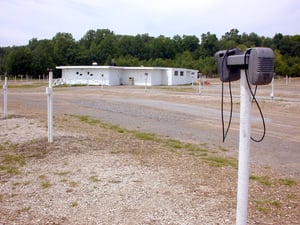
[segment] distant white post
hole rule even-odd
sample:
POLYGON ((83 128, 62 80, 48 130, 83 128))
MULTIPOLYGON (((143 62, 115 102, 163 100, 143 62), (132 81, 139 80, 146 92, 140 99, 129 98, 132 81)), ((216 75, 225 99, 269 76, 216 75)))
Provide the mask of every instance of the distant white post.
POLYGON ((145 93, 147 89, 147 83, 148 77, 148 73, 143 74, 145 75, 145 93))
POLYGON ((47 100, 48 116, 48 142, 51 143, 53 142, 53 114, 52 93, 53 95, 52 86, 52 82, 53 74, 52 70, 49 70, 49 85, 46 89, 47 100))
POLYGON ((192 74, 191 78, 192 76, 192 86, 193 88, 194 80, 194 75, 192 74))
POLYGON ((104 83, 104 74, 102 74, 101 77, 102 77, 101 86, 103 89, 104 83))
POLYGON ((199 75, 199 95, 201 95, 202 89, 202 81, 203 83, 202 79, 202 75, 203 74, 199 75))
POLYGON ((252 100, 246 77, 244 70, 241 70, 240 89, 240 120, 239 143, 239 152, 238 175, 238 185, 237 200, 237 204, 236 225, 247 225, 248 207, 248 195, 249 173, 249 164, 250 146, 251 120, 251 106, 252 100))
POLYGON ((7 105, 8 101, 7 102, 8 87, 8 83, 7 78, 8 80, 8 75, 6 71, 5 76, 5 81, 3 86, 4 94, 4 118, 7 118, 8 116, 8 111, 7 107, 8 109, 7 105))
POLYGON ((272 100, 274 97, 274 76, 271 83, 271 85, 272 87, 270 96, 272 100))

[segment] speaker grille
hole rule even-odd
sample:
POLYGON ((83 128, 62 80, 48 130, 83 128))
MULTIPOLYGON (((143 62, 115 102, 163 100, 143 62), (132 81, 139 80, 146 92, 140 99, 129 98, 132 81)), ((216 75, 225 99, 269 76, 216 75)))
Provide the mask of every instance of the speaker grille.
POLYGON ((273 69, 274 64, 274 60, 273 58, 259 57, 258 60, 257 68, 257 72, 262 73, 273 73, 274 67, 273 69))

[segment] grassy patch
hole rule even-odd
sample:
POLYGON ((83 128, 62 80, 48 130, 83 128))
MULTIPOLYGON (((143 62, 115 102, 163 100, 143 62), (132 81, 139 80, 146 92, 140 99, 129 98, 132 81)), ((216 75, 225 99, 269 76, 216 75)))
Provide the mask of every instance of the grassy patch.
POLYGON ((45 87, 49 84, 45 83, 32 83, 28 84, 9 84, 9 88, 15 88, 13 89, 17 88, 24 89, 29 89, 41 87, 45 87))
POLYGON ((0 151, 8 150, 11 151, 15 151, 17 148, 18 144, 13 144, 8 141, 4 141, 6 142, 2 143, 2 145, 0 145, 0 151))
POLYGON ((279 183, 283 185, 290 186, 294 186, 298 184, 297 181, 296 181, 292 179, 288 178, 289 179, 279 179, 279 183))
POLYGON ((44 180, 45 179, 48 177, 45 175, 40 175, 39 178, 40 179, 44 180))
POLYGON ((156 135, 151 133, 146 133, 137 131, 133 131, 131 132, 137 139, 141 140, 150 141, 158 141, 158 139, 156 135))
POLYGON ((51 187, 53 185, 48 181, 46 180, 41 182, 41 187, 44 189, 51 187))
POLYGON ((292 200, 296 200, 297 198, 296 194, 291 194, 293 193, 287 195, 288 199, 292 200))
POLYGON ((229 150, 221 146, 219 146, 219 149, 223 152, 228 152, 229 150))
MULTIPOLYGON (((217 167, 230 166, 234 168, 238 167, 237 159, 230 157, 220 157, 216 155, 212 156, 208 153, 218 153, 217 151, 211 152, 207 146, 209 144, 205 143, 198 145, 196 145, 189 143, 182 142, 178 140, 172 139, 168 139, 164 138, 152 133, 147 133, 134 130, 128 130, 117 125, 106 124, 100 121, 101 120, 92 119, 88 116, 69 115, 78 119, 82 122, 92 125, 98 125, 102 128, 111 130, 120 133, 125 133, 133 135, 137 139, 145 141, 151 141, 162 144, 173 149, 180 149, 188 151, 191 155, 195 156, 200 157, 209 163, 209 165, 217 167)), ((113 154, 119 153, 121 151, 114 150, 110 152, 113 154)), ((229 150, 219 147, 220 150, 224 152, 229 150)))
POLYGON ((27 212, 32 208, 29 207, 25 207, 20 210, 23 212, 27 212))
POLYGON ((70 187, 77 187, 78 186, 78 182, 74 181, 70 181, 69 183, 70 187))
POLYGON ((259 183, 267 186, 271 186, 272 184, 271 179, 270 181, 270 177, 266 176, 262 176, 252 175, 249 177, 251 181, 252 180, 259 182, 259 183))
POLYGON ((8 155, 4 155, 2 162, 2 163, 6 164, 10 164, 11 166, 11 164, 16 165, 16 164, 20 166, 24 166, 25 164, 25 157, 20 155, 12 155, 6 154, 8 155))
POLYGON ((122 152, 119 150, 112 150, 111 149, 110 154, 118 154, 122 152))
POLYGON ((69 174, 71 172, 67 171, 64 171, 60 172, 56 172, 53 174, 60 176, 64 176, 69 174))
POLYGON ((178 140, 170 139, 164 139, 166 140, 161 140, 161 142, 162 142, 168 146, 169 147, 177 149, 182 149, 186 147, 187 147, 189 146, 184 143, 178 140))
POLYGON ((108 128, 106 124, 105 124, 100 120, 91 118, 90 116, 84 115, 72 115, 64 114, 75 118, 76 118, 81 122, 83 122, 87 124, 95 126, 96 125, 100 125, 100 127, 104 128, 108 128))
POLYGON ((101 180, 97 177, 99 176, 94 175, 92 176, 90 176, 89 179, 90 181, 94 182, 98 182, 101 180))
POLYGON ((209 155, 208 152, 209 154, 209 149, 205 148, 198 147, 192 146, 188 148, 189 153, 194 156, 197 156, 202 158, 207 156, 209 155))
POLYGON ((207 155, 209 156, 202 157, 205 161, 209 162, 210 165, 216 167, 223 167, 230 166, 237 169, 238 167, 238 163, 237 159, 230 157, 225 157, 211 156, 207 155))
POLYGON ((23 184, 25 186, 30 184, 30 181, 24 181, 23 184))
POLYGON ((170 91, 177 92, 193 92, 194 90, 190 84, 186 84, 188 85, 179 85, 176 87, 159 87, 159 89, 170 91))
POLYGON ((268 200, 257 200, 253 201, 255 202, 255 207, 256 207, 258 211, 265 213, 267 213, 271 211, 273 207, 274 208, 279 209, 281 208, 283 204, 278 200, 270 200, 266 199, 268 200))
POLYGON ((78 202, 74 201, 76 202, 71 202, 70 205, 70 207, 74 207, 78 206, 78 202))
POLYGON ((4 172, 8 174, 14 175, 21 174, 21 170, 20 172, 19 168, 25 165, 26 164, 25 157, 21 155, 5 154, 1 155, 0 156, 1 161, 0 164, 0 170, 2 173, 4 172))
POLYGON ((9 174, 15 175, 20 174, 21 174, 21 171, 16 167, 12 166, 8 166, 0 165, 0 171, 3 171, 9 174))

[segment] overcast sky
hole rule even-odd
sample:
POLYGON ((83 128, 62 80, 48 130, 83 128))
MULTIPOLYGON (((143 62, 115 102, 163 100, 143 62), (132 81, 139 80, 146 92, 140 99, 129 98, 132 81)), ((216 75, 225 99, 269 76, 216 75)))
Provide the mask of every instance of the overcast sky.
POLYGON ((43 39, 52 39, 57 32, 70 32, 77 41, 90 29, 108 29, 117 34, 123 34, 134 35, 147 33, 151 36, 163 35, 171 38, 175 35, 196 35, 199 39, 201 34, 209 32, 220 37, 234 27, 239 30, 241 34, 254 32, 261 36, 273 37, 277 32, 286 35, 293 35, 300 34, 300 0, 186 0, 0 0, 0 46, 26 45, 31 38, 43 39))

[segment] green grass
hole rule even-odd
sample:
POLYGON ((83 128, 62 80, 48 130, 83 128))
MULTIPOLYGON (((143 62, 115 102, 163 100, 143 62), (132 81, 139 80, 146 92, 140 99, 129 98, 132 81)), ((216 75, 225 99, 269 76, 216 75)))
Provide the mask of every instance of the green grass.
POLYGON ((147 141, 158 141, 158 139, 156 135, 151 133, 147 133, 136 131, 132 131, 129 133, 132 133, 137 139, 147 141))
POLYGON ((219 146, 219 149, 224 152, 228 152, 229 150, 221 146, 219 146))
POLYGON ((25 164, 25 157, 21 155, 12 155, 6 154, 8 155, 4 155, 2 162, 2 163, 7 164, 11 164, 16 165, 16 164, 20 166, 24 166, 25 164))
POLYGON ((64 176, 69 174, 71 172, 67 171, 64 171, 60 172, 56 172, 53 174, 60 176, 64 176))
POLYGON ((94 182, 98 182, 101 180, 97 177, 99 176, 94 175, 92 176, 90 176, 89 179, 90 181, 94 182))
POLYGON ((3 171, 9 174, 14 175, 21 174, 21 172, 17 167, 11 166, 6 166, 0 165, 0 171, 3 171))
POLYGON ((273 208, 279 209, 282 208, 283 203, 278 200, 271 200, 267 199, 265 200, 256 200, 254 201, 255 205, 255 207, 256 207, 258 211, 265 213, 268 213, 273 208))
POLYGON ((297 198, 296 194, 291 193, 287 195, 288 199, 292 200, 296 200, 297 198))
POLYGON ((39 178, 40 179, 44 180, 45 179, 48 177, 45 175, 40 175, 39 178))
POLYGON ((25 207, 20 210, 23 212, 27 212, 32 208, 30 207, 25 207))
POLYGON ((30 184, 30 181, 24 181, 23 184, 25 186, 30 184))
POLYGON ((270 177, 266 176, 262 176, 252 175, 248 178, 251 180, 253 180, 259 182, 259 183, 267 186, 271 186, 272 184, 270 177))
POLYGON ((279 183, 283 185, 290 186, 294 186, 298 184, 297 181, 296 181, 292 179, 289 178, 285 179, 279 179, 279 183))
POLYGON ((45 180, 47 181, 42 181, 41 183, 41 187, 44 189, 51 187, 52 185, 49 181, 45 180))
POLYGON ((225 167, 229 166, 234 168, 237 169, 238 167, 238 163, 237 159, 231 157, 227 157, 211 156, 208 155, 201 158, 208 162, 211 166, 218 167, 225 167))
MULTIPOLYGON (((180 85, 177 87, 159 87, 159 89, 170 91, 179 92, 193 92, 194 90, 190 84, 185 84, 187 85, 180 85)), ((194 87, 197 86, 198 88, 198 85, 194 85, 194 87)))
POLYGON ((51 182, 47 180, 47 176, 45 175, 40 175, 39 178, 40 179, 42 180, 40 185, 42 185, 40 186, 44 189, 51 187, 53 185, 50 183, 51 182))
POLYGON ((76 202, 71 202, 70 205, 70 207, 74 207, 78 206, 78 202, 74 201, 76 202))
POLYGON ((9 84, 8 87, 10 88, 14 88, 14 89, 18 88, 23 89, 29 89, 41 87, 45 87, 49 85, 46 83, 32 83, 28 84, 24 83, 26 84, 9 84))
POLYGON ((298 185, 297 181, 294 180, 290 178, 283 179, 285 178, 276 179, 272 179, 271 181, 271 178, 267 176, 262 176, 252 175, 249 177, 251 181, 252 180, 256 181, 263 185, 269 186, 274 185, 283 185, 291 187, 292 186, 298 185))
POLYGON ((69 183, 70 187, 77 187, 78 186, 78 182, 74 181, 70 181, 69 183))
POLYGON ((112 150, 111 149, 110 154, 120 154, 122 152, 119 150, 112 150))
MULTIPOLYGON (((20 167, 24 166, 26 163, 25 157, 21 155, 5 154, 4 154, 0 156, 1 161, 0 162, 0 170, 2 173, 4 172, 8 174, 14 175, 21 174, 20 167)), ((14 150, 16 149, 12 149, 9 151, 14 150)))
POLYGON ((8 141, 6 141, 1 144, 3 145, 0 145, 0 151, 8 150, 13 151, 17 149, 18 145, 19 144, 13 144, 8 141))
MULTIPOLYGON (((213 151, 208 148, 207 143, 199 144, 201 145, 196 145, 189 143, 182 142, 178 140, 165 138, 159 136, 155 134, 151 133, 142 132, 134 130, 129 130, 121 127, 117 125, 112 125, 104 123, 99 120, 90 118, 89 116, 75 115, 68 115, 70 116, 79 119, 79 121, 92 125, 96 125, 102 128, 107 129, 120 133, 132 135, 136 138, 140 140, 147 141, 151 141, 165 145, 167 147, 177 150, 181 149, 186 151, 190 154, 194 156, 202 158, 212 166, 217 167, 230 166, 234 168, 238 168, 238 164, 237 159, 230 157, 220 157, 215 155, 213 157, 209 154, 218 153, 218 151, 213 151)), ((110 152, 113 154, 120 153, 116 149, 110 152)), ((229 150, 219 147, 220 150, 224 152, 229 150)))

